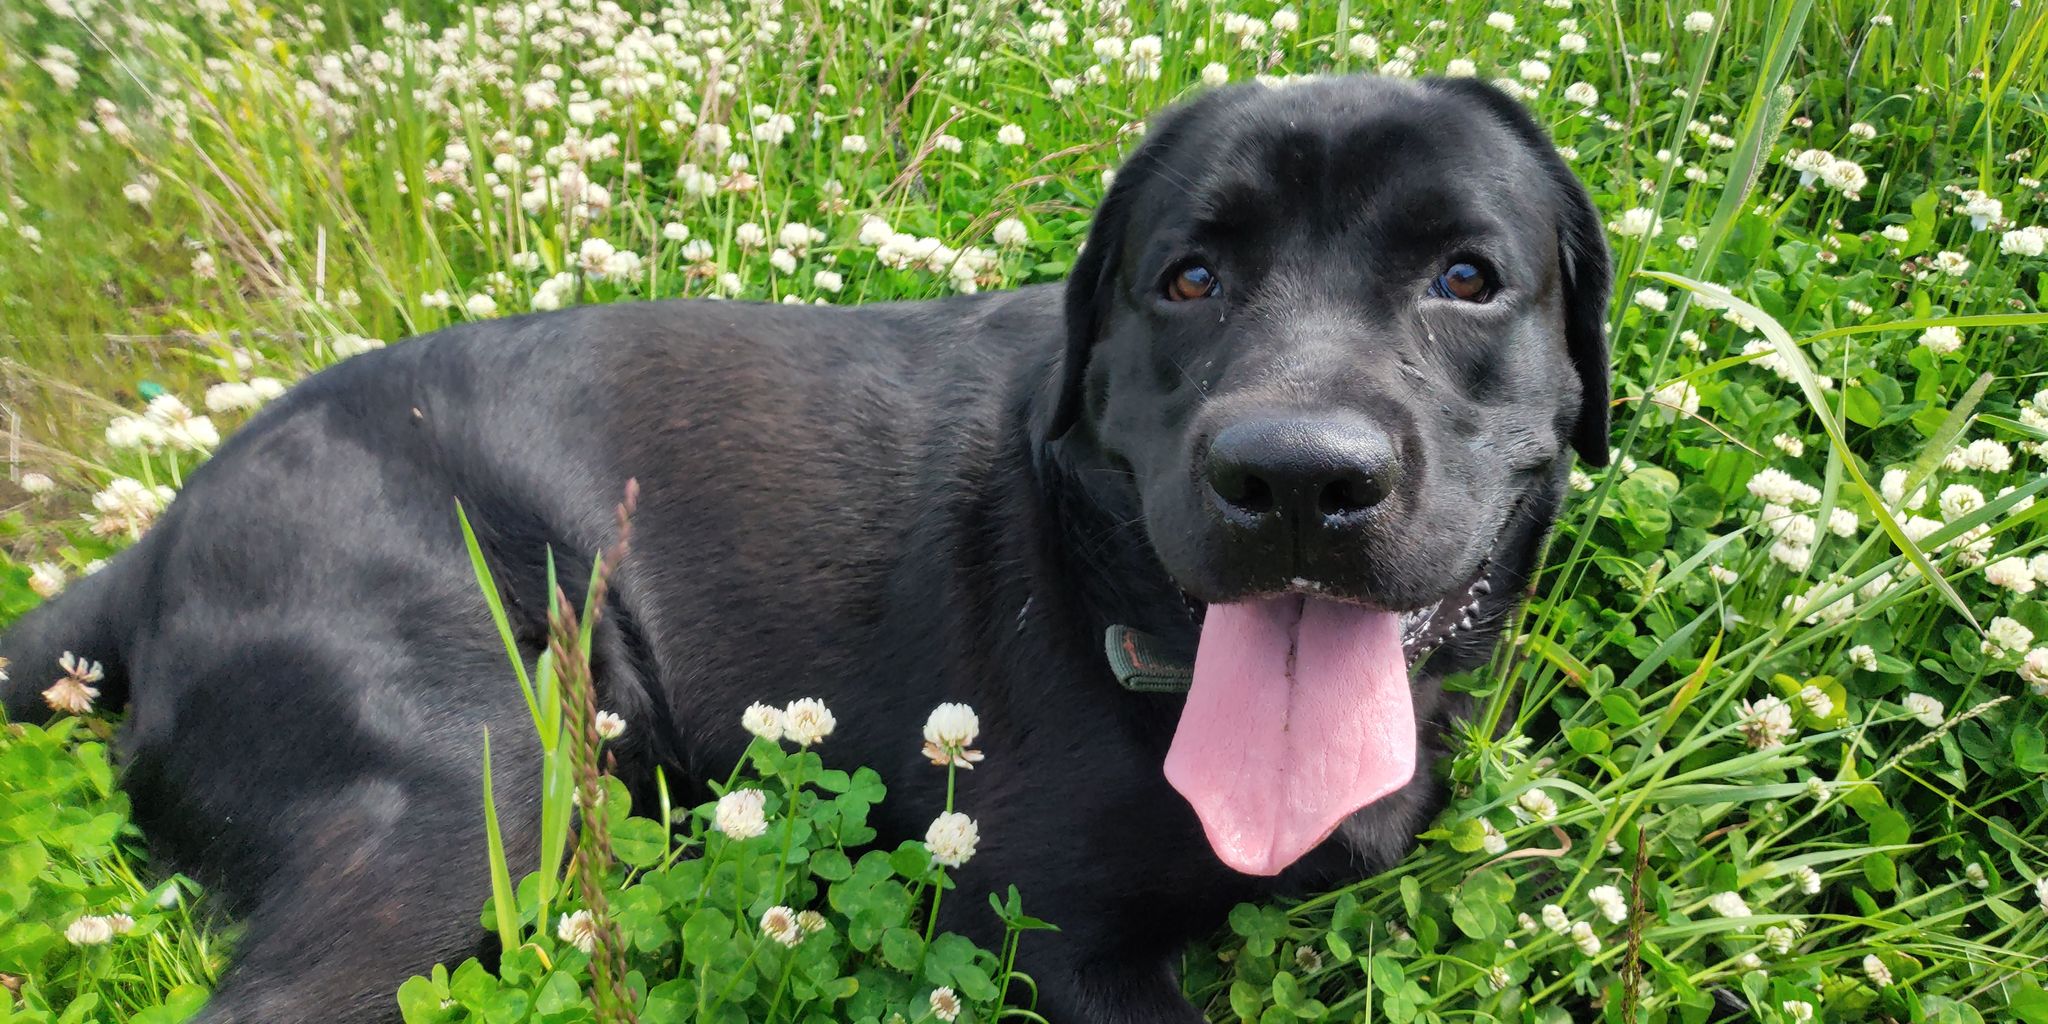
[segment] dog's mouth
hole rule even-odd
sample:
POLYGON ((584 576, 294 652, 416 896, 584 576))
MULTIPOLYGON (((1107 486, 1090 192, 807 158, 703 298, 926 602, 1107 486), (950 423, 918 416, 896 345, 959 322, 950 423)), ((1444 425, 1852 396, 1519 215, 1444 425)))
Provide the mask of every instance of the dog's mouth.
POLYGON ((1487 561, 1462 585, 1424 607, 1391 611, 1331 595, 1326 589, 1299 579, 1283 590, 1207 606, 1188 598, 1201 627, 1192 680, 1165 766, 1166 779, 1193 805, 1215 852, 1226 865, 1247 874, 1276 875, 1322 842, 1350 815, 1407 785, 1416 771, 1418 740, 1411 675, 1436 649, 1479 626, 1485 600, 1495 588, 1487 561))
MULTIPOLYGON (((1421 607, 1399 611, 1400 642, 1405 661, 1411 672, 1423 666, 1431 654, 1448 643, 1479 628, 1479 616, 1485 602, 1493 593, 1495 584, 1490 577, 1494 563, 1488 558, 1483 560, 1463 587, 1421 607)), ((1307 579, 1295 579, 1285 589, 1247 598, 1251 600, 1293 594, 1307 599, 1332 600, 1368 607, 1365 603, 1332 596, 1330 588, 1307 579)), ((1180 596, 1192 623, 1198 628, 1205 625, 1209 604, 1181 589, 1180 596)))

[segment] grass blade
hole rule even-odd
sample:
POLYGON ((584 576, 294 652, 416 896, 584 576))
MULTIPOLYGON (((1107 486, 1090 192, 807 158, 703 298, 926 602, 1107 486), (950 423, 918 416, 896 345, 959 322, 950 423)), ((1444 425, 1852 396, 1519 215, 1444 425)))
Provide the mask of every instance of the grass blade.
POLYGON ((1721 286, 1671 273, 1646 271, 1645 275, 1701 295, 1733 309, 1754 322, 1788 364, 1812 413, 1820 422, 1832 445, 1842 453, 1842 465, 1872 510, 1884 532, 1939 593, 1980 634, 1983 629, 1968 606, 1922 550, 1907 535, 1850 450, 1843 428, 1833 413, 1806 354, 1776 319, 1721 286))

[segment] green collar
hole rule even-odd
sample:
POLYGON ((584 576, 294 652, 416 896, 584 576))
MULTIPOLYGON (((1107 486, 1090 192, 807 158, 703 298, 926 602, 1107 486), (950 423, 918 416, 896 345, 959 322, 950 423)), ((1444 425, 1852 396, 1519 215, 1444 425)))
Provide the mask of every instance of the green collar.
POLYGON ((1110 625, 1105 633, 1105 652, 1111 668, 1123 688, 1130 692, 1162 694, 1187 694, 1192 683, 1193 667, 1166 655, 1163 644, 1154 637, 1126 626, 1110 625))

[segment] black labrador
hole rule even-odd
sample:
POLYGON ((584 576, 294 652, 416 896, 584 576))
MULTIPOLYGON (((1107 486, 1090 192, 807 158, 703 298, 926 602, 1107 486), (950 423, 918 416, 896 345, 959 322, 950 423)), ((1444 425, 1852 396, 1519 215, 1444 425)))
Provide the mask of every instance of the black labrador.
MULTIPOLYGON (((248 928, 207 1021, 391 1020, 402 978, 481 948, 478 910, 487 894, 479 797, 481 728, 501 740, 500 805, 533 808, 531 727, 461 550, 457 499, 475 522, 526 640, 540 642, 543 551, 593 553, 609 545, 623 484, 640 481, 635 540, 597 646, 601 705, 626 717, 620 772, 722 778, 748 739, 737 723, 748 703, 818 696, 837 712, 829 759, 878 767, 893 789, 876 822, 888 839, 922 835, 944 787, 915 738, 936 703, 963 700, 979 710, 987 759, 964 783, 983 841, 958 877, 968 892, 1011 883, 1063 932, 1026 941, 1023 961, 1053 1022, 1196 1022, 1172 969, 1179 949, 1238 901, 1389 867, 1442 800, 1428 770, 1460 705, 1439 681, 1484 660, 1529 582, 1572 458, 1606 461, 1609 265, 1601 225, 1582 187, 1523 108, 1483 83, 1349 78, 1223 88, 1161 115, 1116 178, 1066 285, 842 309, 711 302, 624 304, 469 324, 347 361, 304 382, 225 443, 135 548, 15 625, 0 647, 13 663, 8 715, 36 715, 64 650, 105 663, 104 700, 129 705, 119 745, 144 832, 225 895, 248 928), (1141 669, 1192 664, 1186 695, 1120 685, 1115 646, 1133 641, 1141 669)), ((946 901, 951 926, 987 940, 993 917, 975 897, 946 901)), ((526 809, 507 822, 516 849, 532 849, 536 821, 526 809)))

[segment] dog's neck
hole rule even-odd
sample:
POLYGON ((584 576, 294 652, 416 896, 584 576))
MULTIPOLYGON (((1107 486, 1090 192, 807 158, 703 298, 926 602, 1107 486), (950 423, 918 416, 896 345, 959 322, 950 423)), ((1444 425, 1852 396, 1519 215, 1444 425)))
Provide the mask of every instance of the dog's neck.
POLYGON ((1093 642, 1100 643, 1104 629, 1121 624, 1156 636, 1191 659, 1199 626, 1179 587, 1161 565, 1148 540, 1144 513, 1129 467, 1105 451, 1084 421, 1056 440, 1036 446, 1031 478, 1035 481, 1055 561, 1089 621, 1093 642))

